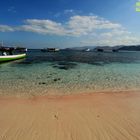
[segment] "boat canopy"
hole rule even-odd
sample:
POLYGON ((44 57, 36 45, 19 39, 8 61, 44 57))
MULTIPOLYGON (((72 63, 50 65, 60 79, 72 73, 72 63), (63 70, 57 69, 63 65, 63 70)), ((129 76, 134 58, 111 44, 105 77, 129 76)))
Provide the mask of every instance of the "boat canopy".
POLYGON ((0 51, 5 52, 10 52, 15 50, 18 51, 27 51, 27 49, 26 48, 16 47, 8 47, 0 46, 0 51))

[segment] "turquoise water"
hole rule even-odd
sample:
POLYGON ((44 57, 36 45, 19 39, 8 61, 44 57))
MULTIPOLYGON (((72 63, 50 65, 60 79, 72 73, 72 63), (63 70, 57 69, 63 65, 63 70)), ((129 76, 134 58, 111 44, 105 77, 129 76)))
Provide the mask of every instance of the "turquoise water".
POLYGON ((140 52, 131 52, 109 53, 105 53, 83 52, 70 52, 48 53, 43 53, 39 51, 30 51, 28 55, 27 59, 1 64, 0 65, 0 94, 3 95, 25 96, 44 95, 52 95, 56 94, 59 95, 66 94, 64 95, 71 94, 83 93, 90 92, 111 91, 140 90, 140 52))

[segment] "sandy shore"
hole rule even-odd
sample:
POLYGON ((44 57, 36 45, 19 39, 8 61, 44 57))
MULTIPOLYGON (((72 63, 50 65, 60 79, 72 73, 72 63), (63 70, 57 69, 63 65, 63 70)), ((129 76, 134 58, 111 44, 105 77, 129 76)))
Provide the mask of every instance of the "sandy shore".
POLYGON ((0 140, 140 140, 140 93, 130 93, 123 92, 121 93, 112 93, 81 95, 65 96, 57 97, 53 96, 45 97, 36 97, 28 99, 20 98, 8 98, 0 97, 0 140))

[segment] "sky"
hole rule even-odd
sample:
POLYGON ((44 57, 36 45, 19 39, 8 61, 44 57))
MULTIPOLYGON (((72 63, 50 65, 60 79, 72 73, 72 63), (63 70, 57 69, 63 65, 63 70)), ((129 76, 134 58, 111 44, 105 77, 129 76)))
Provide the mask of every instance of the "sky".
POLYGON ((136 12, 136 3, 140 0, 0 0, 0 42, 3 41, 7 45, 20 45, 29 48, 44 48, 51 47, 66 48, 70 47, 93 46, 100 46, 131 45, 140 44, 140 12, 136 12))

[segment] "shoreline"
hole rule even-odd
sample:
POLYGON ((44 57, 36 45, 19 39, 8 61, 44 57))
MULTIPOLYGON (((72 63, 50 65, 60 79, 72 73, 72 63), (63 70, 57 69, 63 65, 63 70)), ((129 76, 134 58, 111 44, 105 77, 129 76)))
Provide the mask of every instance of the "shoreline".
POLYGON ((108 95, 106 94, 113 94, 117 95, 122 94, 135 94, 140 93, 140 90, 138 89, 135 89, 131 90, 105 90, 97 91, 81 92, 72 92, 69 94, 61 94, 64 92, 58 91, 57 92, 53 90, 52 89, 51 93, 42 95, 40 94, 28 94, 24 95, 23 93, 23 95, 19 93, 10 93, 5 95, 4 93, 4 95, 0 93, 0 99, 26 99, 39 98, 37 99, 42 98, 49 98, 47 99, 52 98, 52 99, 57 98, 55 99, 59 98, 57 99, 62 98, 71 98, 71 97, 75 98, 85 96, 90 96, 98 94, 101 95, 99 94, 103 95, 102 94, 108 95))
POLYGON ((95 94, 97 93, 90 94, 58 96, 41 96, 29 98, 4 97, 0 97, 0 139, 5 140, 17 139, 24 140, 47 140, 45 139, 52 140, 97 140, 101 139, 106 140, 115 140, 119 139, 124 140, 136 140, 140 139, 140 102, 140 92, 134 92, 121 92, 114 94, 115 92, 95 94))

